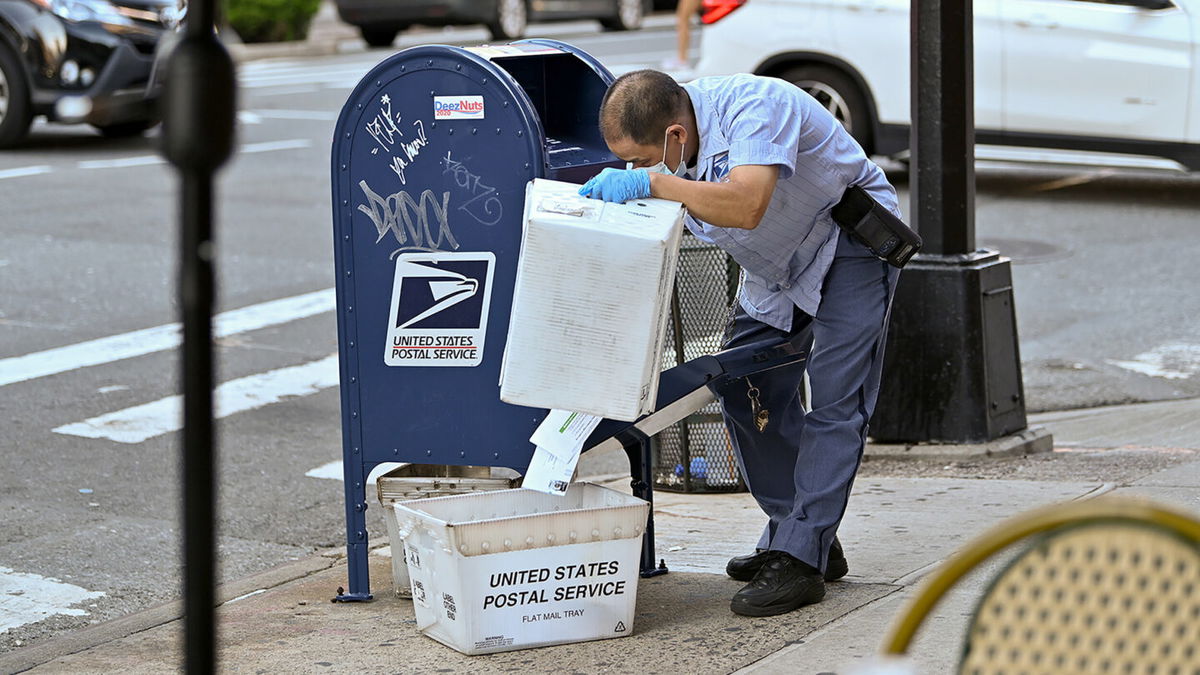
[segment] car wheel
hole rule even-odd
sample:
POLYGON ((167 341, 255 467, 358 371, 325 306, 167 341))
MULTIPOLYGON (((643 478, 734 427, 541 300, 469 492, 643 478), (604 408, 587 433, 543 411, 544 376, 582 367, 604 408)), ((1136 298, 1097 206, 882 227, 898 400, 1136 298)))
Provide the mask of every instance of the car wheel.
POLYGON ((614 0, 614 14, 610 17, 601 19, 601 25, 608 30, 633 30, 641 27, 645 13, 645 0, 614 0))
POLYGON ((0 43, 0 148, 9 147, 24 138, 32 121, 31 107, 27 83, 17 58, 5 44, 0 43))
POLYGON ((397 29, 366 26, 360 26, 360 32, 364 40, 369 46, 379 48, 388 47, 392 45, 398 33, 397 29))
POLYGON ((513 40, 521 38, 524 34, 528 23, 528 12, 525 0, 495 0, 495 14, 487 26, 493 38, 497 40, 513 40))
POLYGON ((783 72, 778 76, 801 88, 814 98, 839 121, 862 146, 869 156, 873 150, 873 122, 866 101, 866 97, 854 80, 841 71, 824 65, 806 65, 792 68, 783 72))
POLYGON ((107 138, 124 138, 138 136, 158 123, 156 120, 138 120, 104 125, 93 125, 101 134, 107 138))

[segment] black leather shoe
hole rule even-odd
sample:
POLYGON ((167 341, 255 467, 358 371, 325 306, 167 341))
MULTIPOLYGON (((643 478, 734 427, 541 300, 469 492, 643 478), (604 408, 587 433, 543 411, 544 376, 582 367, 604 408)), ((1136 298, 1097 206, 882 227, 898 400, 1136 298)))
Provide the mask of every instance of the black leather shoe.
MULTIPOLYGON (((727 565, 727 576, 739 581, 748 582, 752 580, 765 561, 765 555, 768 551, 764 549, 757 549, 754 554, 732 558, 727 565)), ((823 580, 830 582, 840 579, 848 573, 848 564, 839 541, 835 535, 829 554, 823 580)))
POLYGON ((731 602, 731 609, 734 613, 746 616, 772 616, 789 612, 801 606, 820 602, 825 594, 825 583, 820 572, 815 568, 782 551, 766 551, 764 555, 765 560, 752 581, 735 594, 731 602))

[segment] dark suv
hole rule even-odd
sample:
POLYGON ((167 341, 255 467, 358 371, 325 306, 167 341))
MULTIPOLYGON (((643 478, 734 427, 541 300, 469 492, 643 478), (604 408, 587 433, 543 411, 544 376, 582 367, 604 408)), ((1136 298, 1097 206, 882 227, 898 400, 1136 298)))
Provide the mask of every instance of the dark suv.
POLYGON ((107 137, 137 135, 157 122, 156 103, 158 91, 149 84, 157 45, 163 32, 175 28, 183 18, 184 6, 180 0, 0 0, 0 147, 8 147, 24 138, 34 116, 45 115, 50 121, 91 124, 107 137))

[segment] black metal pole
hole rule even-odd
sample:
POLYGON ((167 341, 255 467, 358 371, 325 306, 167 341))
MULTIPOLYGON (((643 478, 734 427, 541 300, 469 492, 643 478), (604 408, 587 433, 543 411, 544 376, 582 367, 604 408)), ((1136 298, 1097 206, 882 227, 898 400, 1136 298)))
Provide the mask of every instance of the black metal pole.
POLYGON ((912 215, 925 243, 923 253, 937 255, 969 254, 975 251, 974 202, 975 198, 974 148, 973 49, 972 0, 914 0, 911 11, 911 31, 914 43, 911 52, 912 89, 911 108, 913 122, 910 145, 912 153, 910 188, 913 202, 912 215))
POLYGON ((169 58, 163 104, 163 153, 181 175, 179 295, 183 327, 183 430, 182 445, 185 665, 187 672, 208 673, 216 671, 215 583, 216 577, 216 471, 213 415, 214 364, 212 341, 212 311, 215 304, 213 218, 214 173, 231 156, 234 142, 235 86, 233 61, 214 33, 217 0, 193 0, 186 34, 169 58))
POLYGON ((976 249, 974 212, 975 190, 974 161, 973 5, 971 0, 913 0, 911 7, 912 66, 911 215, 926 244, 903 272, 896 289, 878 406, 871 423, 871 435, 879 442, 983 443, 1026 429, 1026 423, 1010 261, 995 252, 976 249))

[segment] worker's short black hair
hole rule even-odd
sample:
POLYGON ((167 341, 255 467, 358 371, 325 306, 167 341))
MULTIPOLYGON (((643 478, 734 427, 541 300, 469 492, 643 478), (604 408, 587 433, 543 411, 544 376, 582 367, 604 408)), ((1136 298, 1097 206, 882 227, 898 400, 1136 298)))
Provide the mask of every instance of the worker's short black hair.
POLYGON ((639 144, 661 143, 667 127, 680 120, 687 94, 681 86, 667 74, 653 70, 646 69, 627 73, 616 79, 606 92, 600 107, 600 129, 605 139, 614 140, 627 137, 639 144))

